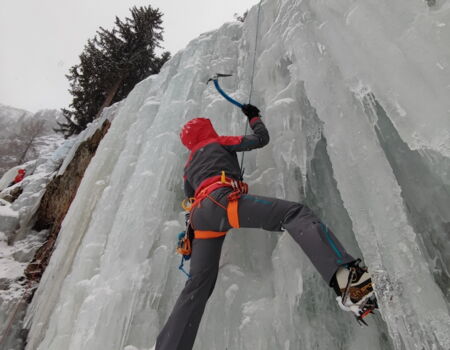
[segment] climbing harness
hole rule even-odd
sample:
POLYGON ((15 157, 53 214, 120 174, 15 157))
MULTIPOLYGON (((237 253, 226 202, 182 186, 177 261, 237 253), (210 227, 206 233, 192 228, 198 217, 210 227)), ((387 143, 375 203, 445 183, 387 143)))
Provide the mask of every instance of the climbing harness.
MULTIPOLYGON (((242 194, 248 194, 248 185, 244 182, 233 179, 226 176, 225 171, 222 171, 221 175, 211 177, 203 181, 199 186, 193 197, 182 201, 182 206, 184 210, 192 214, 196 208, 200 207, 202 201, 207 198, 217 205, 227 211, 227 215, 230 226, 234 228, 239 228, 238 203, 242 194), (228 203, 226 207, 214 199, 210 194, 220 188, 231 188, 233 191, 227 195, 228 203)), ((179 233, 178 237, 177 252, 183 256, 179 268, 188 278, 192 276, 184 270, 184 262, 190 259, 192 252, 192 238, 205 239, 216 238, 224 236, 228 232, 194 230, 188 219, 186 231, 179 233)))
MULTIPOLYGON (((248 193, 248 185, 244 182, 233 179, 226 176, 225 171, 222 171, 221 175, 211 177, 205 180, 200 184, 195 193, 194 198, 189 199, 190 206, 187 206, 185 201, 183 201, 184 209, 190 212, 192 212, 195 208, 200 206, 202 201, 207 198, 227 211, 228 219, 231 227, 235 228, 239 228, 238 207, 238 201, 241 195, 248 193), (227 196, 228 202, 227 208, 215 200, 210 194, 220 188, 231 188, 233 191, 227 196)), ((214 238, 222 236, 226 234, 226 232, 205 231, 194 230, 194 238, 214 238)))

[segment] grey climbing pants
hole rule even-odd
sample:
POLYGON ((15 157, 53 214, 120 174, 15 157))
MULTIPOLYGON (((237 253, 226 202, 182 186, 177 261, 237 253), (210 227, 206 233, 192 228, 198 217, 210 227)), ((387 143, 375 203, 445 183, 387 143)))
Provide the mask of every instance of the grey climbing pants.
MULTIPOLYGON (((285 228, 299 245, 328 284, 339 267, 355 260, 345 250, 334 235, 309 208, 301 204, 284 200, 247 194, 240 197, 238 207, 240 228, 260 228, 270 231, 281 231, 285 228)), ((217 238, 201 239, 193 239, 190 266, 190 277, 179 297, 169 318, 157 339, 156 350, 191 350, 194 344, 195 339, 207 301, 213 291, 217 277, 221 251, 225 236, 217 238)), ((195 230, 225 232, 231 229, 225 209, 228 203, 227 196, 230 192, 229 188, 214 191, 211 195, 217 203, 207 198, 201 202, 200 206, 195 208, 191 215, 191 224, 195 230)))

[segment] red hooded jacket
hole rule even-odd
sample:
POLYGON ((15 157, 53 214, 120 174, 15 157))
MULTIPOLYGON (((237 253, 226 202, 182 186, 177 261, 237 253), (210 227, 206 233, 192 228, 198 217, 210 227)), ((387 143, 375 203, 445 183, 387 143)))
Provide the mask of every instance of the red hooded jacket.
POLYGON ((26 173, 25 169, 19 169, 17 174, 13 181, 14 184, 16 184, 20 182, 24 179, 26 173))
POLYGON ((253 131, 252 135, 240 136, 219 136, 214 129, 210 120, 205 118, 196 118, 186 123, 182 129, 180 136, 182 143, 191 151, 184 170, 184 181, 185 196, 192 197, 200 184, 207 179, 211 177, 220 175, 224 170, 227 176, 236 180, 241 180, 241 170, 236 152, 243 151, 247 151, 265 146, 269 141, 269 134, 264 124, 259 117, 255 117, 250 121, 250 125, 253 131))

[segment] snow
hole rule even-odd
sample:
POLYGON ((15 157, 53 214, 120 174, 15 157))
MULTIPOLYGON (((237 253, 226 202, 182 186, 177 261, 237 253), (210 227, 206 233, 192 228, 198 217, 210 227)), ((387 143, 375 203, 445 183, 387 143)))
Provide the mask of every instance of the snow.
MULTIPOLYGON (((62 165, 70 163, 78 146, 88 138, 101 126, 105 119, 113 120, 115 108, 110 108, 105 111, 104 115, 81 134, 66 140, 60 135, 49 135, 39 138, 39 158, 8 170, 0 180, 0 306, 0 333, 5 335, 1 341, 3 346, 13 349, 24 348, 20 338, 14 339, 14 334, 19 334, 25 306, 24 297, 29 291, 30 286, 26 285, 24 270, 33 259, 37 250, 42 246, 48 235, 48 230, 37 232, 31 229, 34 223, 34 216, 49 182, 59 173, 63 174, 62 165), (13 186, 9 186, 16 175, 19 168, 25 168, 27 175, 21 182, 13 186), (13 203, 1 198, 8 198, 9 193, 19 188, 23 191, 13 203), (5 329, 10 326, 9 331, 5 329)), ((44 110, 42 118, 47 115, 44 110)))
MULTIPOLYGON (((34 237, 28 237, 28 239, 19 241, 12 245, 8 245, 5 234, 1 233, 0 238, 0 280, 6 282, 13 283, 24 277, 23 273, 29 261, 33 257, 36 250, 40 245, 41 241, 40 237, 35 233, 34 237)), ((17 293, 12 293, 10 289, 9 291, 1 291, 0 296, 3 301, 13 299, 17 296, 17 293)))
MULTIPOLYGON (((445 2, 431 10, 423 0, 325 1, 264 0, 262 5, 252 104, 259 106, 272 137, 268 147, 245 154, 246 179, 252 192, 307 203, 323 218, 353 255, 362 256, 374 275, 381 315, 369 318, 370 327, 361 329, 350 315, 339 309, 333 294, 288 235, 254 230, 230 231, 224 245, 216 288, 206 308, 194 349, 272 350, 277 349, 449 349, 450 251, 448 238, 450 218, 450 127, 449 72, 444 62, 450 61, 449 30, 450 4, 445 2)), ((223 89, 238 100, 246 102, 250 91, 257 9, 253 7, 244 23, 229 23, 194 40, 167 63, 159 75, 143 80, 117 108, 117 115, 86 172, 75 199, 62 226, 56 249, 28 312, 28 350, 149 349, 166 320, 186 279, 177 269, 180 258, 175 252, 176 236, 184 227, 178 204, 183 198, 181 173, 188 154, 177 137, 182 124, 195 116, 209 117, 220 134, 240 135, 246 127, 243 115, 205 83, 215 72, 235 74, 221 81, 223 89)))
POLYGON ((29 290, 25 282, 24 270, 32 260, 37 250, 46 239, 47 231, 37 232, 31 229, 33 217, 38 207, 46 186, 50 182, 65 156, 65 152, 59 152, 59 158, 54 150, 63 147, 72 141, 63 142, 61 137, 46 136, 42 138, 41 145, 45 143, 45 147, 41 147, 41 154, 39 158, 9 170, 3 176, 0 180, 0 303, 0 329, 2 336, 2 345, 15 350, 23 345, 21 339, 14 339, 14 334, 18 335, 21 327, 20 319, 23 315, 26 304, 23 298, 29 290), (16 175, 19 168, 26 168, 27 175, 21 182, 13 186, 8 187, 11 182, 16 175), (8 198, 9 193, 19 188, 23 191, 12 204, 2 198, 8 198))
POLYGON ((3 200, 1 204, 0 202, 0 216, 3 217, 18 217, 18 212, 15 211, 11 209, 9 205, 3 205, 7 203, 4 203, 3 200))
MULTIPOLYGON (((0 104, 0 172, 1 177, 9 170, 20 162, 26 162, 32 159, 39 158, 55 150, 64 140, 62 134, 56 134, 54 130, 58 126, 56 121, 61 121, 62 116, 62 112, 57 110, 41 110, 34 114, 29 112, 0 104), (28 143, 32 138, 31 129, 40 134, 34 139, 30 149, 28 143), (26 154, 23 154, 27 148, 26 154), (35 128, 39 125, 39 129, 35 128)), ((11 182, 15 175, 15 173, 8 183, 0 183, 0 192, 11 182)))
POLYGON ((12 259, 6 259, 5 256, 9 254, 9 247, 2 241, 0 243, 0 247, 1 251, 0 258, 3 261, 0 265, 0 279, 9 279, 14 280, 22 276, 23 276, 23 272, 25 265, 18 262, 12 259))

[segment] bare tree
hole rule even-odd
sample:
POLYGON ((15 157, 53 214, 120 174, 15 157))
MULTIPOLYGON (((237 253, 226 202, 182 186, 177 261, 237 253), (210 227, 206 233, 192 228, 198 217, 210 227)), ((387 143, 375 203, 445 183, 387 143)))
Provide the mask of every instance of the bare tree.
POLYGON ((14 135, 18 145, 17 154, 18 158, 17 165, 23 164, 27 159, 33 158, 37 156, 36 143, 37 138, 43 135, 45 127, 45 121, 41 120, 33 120, 28 123, 22 125, 19 134, 14 135))
POLYGON ((45 130, 45 121, 41 120, 31 120, 21 125, 19 131, 9 137, 0 140, 0 177, 9 169, 13 167, 24 163, 29 160, 34 159, 38 156, 37 147, 38 138, 44 134, 45 130))

